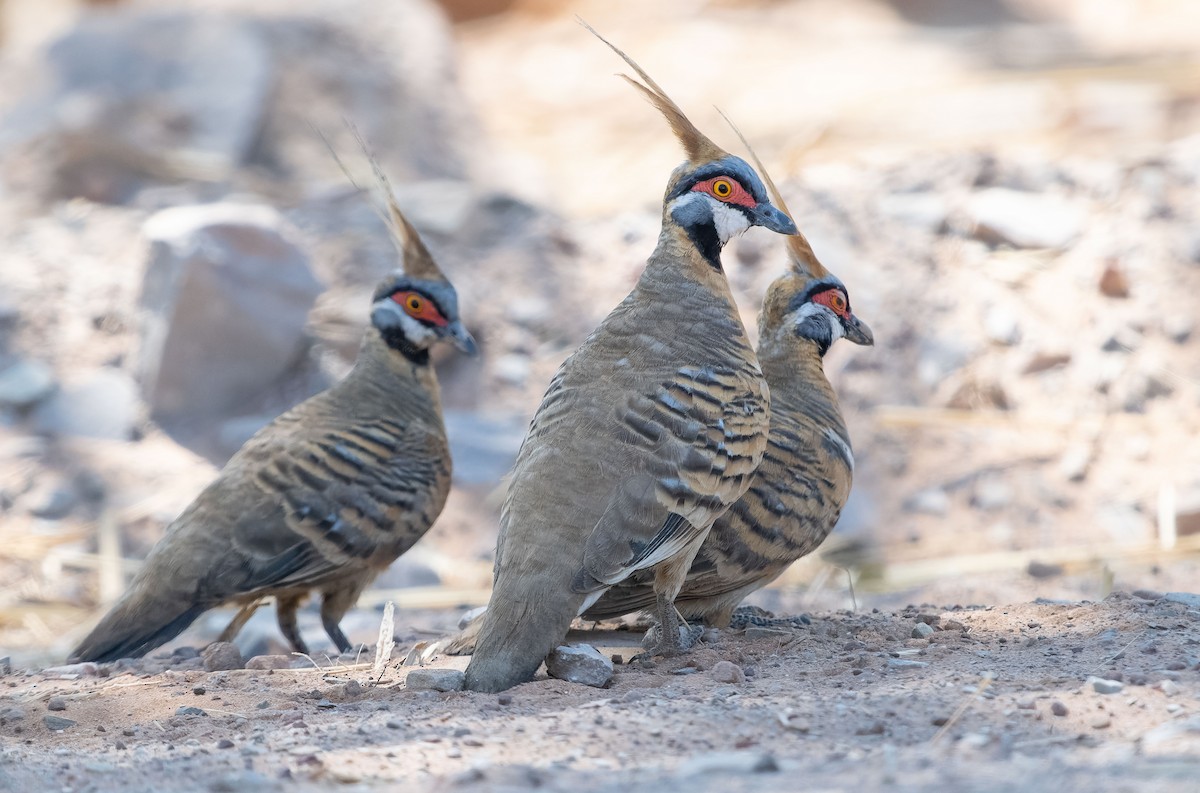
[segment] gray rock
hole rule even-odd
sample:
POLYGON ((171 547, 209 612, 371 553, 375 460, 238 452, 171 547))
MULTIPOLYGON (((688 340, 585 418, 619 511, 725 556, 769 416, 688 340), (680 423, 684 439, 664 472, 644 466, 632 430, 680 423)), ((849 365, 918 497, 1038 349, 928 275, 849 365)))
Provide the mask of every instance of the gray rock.
POLYGON ((929 666, 929 663, 905 658, 889 658, 887 662, 887 666, 894 669, 905 670, 910 670, 922 668, 929 666))
POLYGON ((34 412, 35 424, 40 431, 52 434, 119 440, 130 440, 140 416, 141 405, 136 384, 126 372, 112 368, 103 368, 67 382, 52 396, 39 404, 34 412))
POLYGON ((152 243, 141 299, 145 314, 141 335, 139 378, 153 417, 162 420, 198 416, 217 416, 240 407, 275 384, 299 361, 308 341, 305 331, 308 313, 321 289, 304 252, 289 239, 291 230, 274 208, 226 203, 172 208, 155 214, 144 224, 144 235, 152 243))
POLYGON ((1071 244, 1081 233, 1086 214, 1081 206, 1056 196, 1001 188, 989 188, 974 195, 967 204, 967 212, 975 224, 975 236, 992 244, 1004 243, 1019 248, 1042 248, 1061 249, 1071 244))
POLYGON ((290 668, 292 659, 288 655, 274 654, 272 655, 259 655, 249 658, 245 663, 244 668, 250 670, 271 670, 286 669, 290 668))
POLYGON ((1003 509, 1011 504, 1014 496, 1013 489, 1007 480, 999 476, 983 476, 976 482, 971 499, 972 506, 985 511, 994 511, 1003 509))
POLYGON ((931 233, 938 233, 947 226, 948 210, 946 202, 939 194, 928 192, 915 192, 885 195, 878 202, 878 210, 887 217, 931 233))
POLYGON ((175 715, 180 716, 208 716, 208 713, 204 709, 194 706, 180 706, 176 711, 175 715))
POLYGON ((613 664, 610 658, 603 655, 590 645, 582 644, 561 645, 546 657, 546 665, 549 675, 554 678, 595 687, 606 687, 611 680, 613 673, 613 664))
POLYGON ((904 508, 909 511, 924 514, 941 516, 946 514, 950 505, 949 496, 943 491, 937 487, 917 492, 904 502, 904 508))
POLYGON ((0 152, 31 146, 50 159, 24 173, 6 169, 9 183, 51 199, 81 196, 104 202, 124 202, 145 183, 169 171, 214 180, 225 178, 246 160, 259 132, 271 82, 269 52, 252 22, 229 15, 179 12, 84 15, 77 26, 46 48, 40 71, 45 76, 44 87, 5 114, 0 140, 9 142, 0 152))
POLYGON ((680 763, 676 774, 681 777, 704 776, 721 773, 732 774, 767 773, 780 771, 779 766, 772 754, 759 751, 730 751, 707 753, 693 756, 680 763))
POLYGON ((713 665, 710 674, 714 681, 722 683, 737 684, 744 683, 746 678, 744 671, 741 667, 727 660, 722 660, 713 665))
POLYGON ((75 679, 81 677, 93 677, 99 675, 99 668, 94 662, 82 662, 78 663, 49 667, 41 671, 47 676, 68 679, 75 679))
POLYGON ((445 692, 458 691, 462 690, 464 685, 464 671, 453 669, 415 668, 409 672, 405 682, 407 690, 415 690, 445 692))
POLYGON ((1163 317, 1161 324, 1164 334, 1175 343, 1182 344, 1188 341, 1195 329, 1195 320, 1186 313, 1172 313, 1163 317))
POLYGON ((933 635, 936 631, 932 625, 923 622, 919 622, 911 631, 911 637, 917 639, 926 639, 933 635))
POLYGON ((52 369, 46 364, 39 361, 23 360, 12 365, 0 372, 0 404, 20 409, 31 407, 51 394, 55 387, 55 379, 52 369))
POLYGON ((53 731, 62 731, 70 728, 76 725, 76 721, 64 717, 47 715, 42 719, 47 728, 53 731))
POLYGON ((1058 463, 1058 470, 1061 476, 1069 481, 1076 482, 1082 481, 1086 478, 1094 457, 1095 447, 1093 443, 1087 442, 1075 442, 1068 446, 1058 463))
POLYGON ((205 670, 211 672, 218 671, 242 669, 244 665, 241 653, 234 644, 227 642, 216 642, 204 648, 201 654, 205 670))
POLYGON ((1097 693, 1104 694, 1113 694, 1120 693, 1124 688, 1124 684, 1119 681, 1095 677, 1090 677, 1089 682, 1097 693))
POLYGON ((491 486, 510 471, 528 428, 528 417, 513 415, 496 416, 456 410, 446 410, 445 419, 454 465, 453 477, 457 484, 485 484, 491 486))
POLYGON ((1065 704, 1057 700, 1051 702, 1050 708, 1053 715, 1060 717, 1068 716, 1069 710, 1065 704))
POLYGON ((1169 592, 1164 595, 1164 600, 1171 602, 1182 604, 1190 608, 1196 609, 1200 609, 1200 594, 1177 592, 1169 592))
POLYGON ((47 702, 47 709, 50 711, 65 711, 67 707, 65 698, 61 696, 52 696, 47 702))

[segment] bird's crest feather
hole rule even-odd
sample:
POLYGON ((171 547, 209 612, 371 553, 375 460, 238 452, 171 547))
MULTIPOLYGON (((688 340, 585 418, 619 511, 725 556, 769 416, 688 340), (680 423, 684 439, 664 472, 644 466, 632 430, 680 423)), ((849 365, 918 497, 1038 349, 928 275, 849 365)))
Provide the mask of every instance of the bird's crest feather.
MULTIPOLYGON (((826 278, 830 273, 820 262, 810 244, 801 232, 797 231, 796 235, 785 237, 792 269, 799 275, 813 279, 826 278)), ((743 134, 727 115, 718 108, 718 111, 737 135, 749 153, 759 174, 767 187, 774 205, 795 221, 789 210, 783 197, 760 159, 743 134)))
POLYGON ((695 166, 727 157, 728 153, 714 143, 691 122, 680 108, 663 90, 632 58, 601 35, 583 19, 577 17, 578 22, 610 48, 628 64, 646 84, 643 84, 626 75, 621 75, 624 79, 637 89, 663 114, 683 148, 690 163, 695 166))

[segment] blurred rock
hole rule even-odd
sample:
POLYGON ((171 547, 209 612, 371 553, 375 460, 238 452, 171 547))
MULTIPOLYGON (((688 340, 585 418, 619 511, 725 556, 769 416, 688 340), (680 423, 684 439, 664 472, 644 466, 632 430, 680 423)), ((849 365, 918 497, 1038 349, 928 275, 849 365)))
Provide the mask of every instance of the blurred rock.
POLYGON ((988 475, 979 478, 975 484, 971 499, 972 506, 985 511, 994 511, 1006 508, 1011 504, 1014 496, 1013 488, 1007 480, 998 475, 988 475))
POLYGON ((79 501, 78 495, 68 482, 64 481, 59 477, 45 477, 35 485, 34 491, 23 496, 22 501, 29 504, 28 511, 32 516, 47 520, 59 520, 70 514, 79 501))
POLYGON ((1059 460, 1058 469, 1061 476, 1069 481, 1078 482, 1085 480, 1093 460, 1095 452, 1095 444, 1090 442, 1076 442, 1069 446, 1059 460))
POLYGON ((290 668, 292 659, 289 656, 280 654, 272 654, 270 655, 259 655, 249 658, 245 663, 244 668, 248 670, 261 670, 259 671, 286 669, 290 668))
POLYGON ((905 509, 914 512, 925 514, 941 516, 946 514, 950 505, 949 497, 942 489, 932 488, 915 493, 904 504, 905 509))
POLYGON ((1178 344, 1183 344, 1189 340, 1195 330, 1195 320, 1186 313, 1175 313, 1163 317, 1161 324, 1163 332, 1169 339, 1178 344))
POLYGON ((35 412, 35 423, 39 431, 53 434, 121 440, 131 440, 141 409, 137 386, 129 375, 119 369, 103 368, 80 376, 67 382, 50 398, 40 403, 35 412))
POLYGON ((217 671, 234 670, 243 668, 243 658, 241 653, 234 644, 227 642, 215 642, 204 648, 202 652, 203 663, 206 671, 212 672, 217 671))
POLYGON ((409 587, 430 586, 439 586, 442 582, 440 576, 431 566, 421 561, 418 554, 413 553, 402 556, 398 559, 383 572, 371 586, 378 589, 396 589, 409 587))
POLYGON ((907 225, 932 233, 939 233, 946 227, 949 210, 943 197, 935 193, 927 192, 887 194, 878 200, 878 210, 884 215, 907 225))
POLYGON ((934 386, 966 364, 973 354, 973 350, 967 343, 957 339, 948 338, 927 338, 921 340, 917 372, 919 378, 926 386, 934 386))
POLYGON ((610 658, 603 655, 590 645, 582 644, 561 645, 546 657, 547 672, 552 677, 570 682, 596 687, 605 687, 611 681, 613 673, 613 664, 610 658))
POLYGON ((4 369, 0 374, 0 404, 20 409, 28 408, 51 394, 55 386, 54 371, 43 362, 31 360, 22 360, 4 369))
POLYGON ((1055 352, 1039 351, 1032 356, 1022 369, 1022 374, 1035 374, 1065 365, 1071 362, 1073 356, 1068 352, 1055 352))
POLYGON ((493 485, 510 471, 528 427, 528 418, 513 415, 497 416, 448 409, 444 414, 453 462, 453 476, 456 483, 493 485))
POLYGON ((1119 263, 1114 260, 1110 260, 1106 264, 1099 281, 1100 292, 1107 297, 1116 298, 1128 298, 1130 293, 1129 281, 1119 263))
POLYGON ((999 306, 994 306, 986 312, 984 319, 984 329, 989 340, 1003 345, 1010 346, 1014 345, 1020 341, 1022 335, 1017 316, 1011 309, 999 306))
POLYGON ((51 200, 82 196, 99 202, 124 203, 147 181, 188 177, 216 180, 227 178, 247 157, 258 134, 271 85, 270 54, 252 22, 218 14, 178 12, 156 13, 119 12, 84 16, 76 27, 43 51, 40 71, 47 76, 45 86, 14 106, 0 126, 0 160, 7 162, 2 176, 13 186, 51 200))
POLYGON ((152 215, 143 228, 152 245, 140 301, 146 312, 141 335, 139 377, 154 419, 217 415, 240 406, 276 383, 299 362, 307 342, 305 329, 308 313, 322 288, 310 270, 307 255, 289 240, 290 229, 274 208, 226 203, 174 208, 152 215))
POLYGON ((968 203, 967 210, 975 225, 975 236, 991 244, 1007 244, 1019 248, 1042 248, 1061 249, 1071 244, 1081 233, 1085 216, 1082 207, 1056 196, 1001 188, 989 188, 974 195, 968 203))

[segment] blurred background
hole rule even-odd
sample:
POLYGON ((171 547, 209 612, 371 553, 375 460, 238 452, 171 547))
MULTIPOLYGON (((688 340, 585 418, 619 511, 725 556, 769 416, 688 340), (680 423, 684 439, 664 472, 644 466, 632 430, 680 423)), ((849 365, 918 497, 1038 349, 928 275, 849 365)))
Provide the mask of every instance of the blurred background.
MULTIPOLYGON (((713 106, 726 110, 758 148, 821 259, 848 284, 857 313, 874 328, 877 347, 835 346, 825 368, 842 398, 858 459, 854 496, 825 552, 802 561, 751 602, 782 611, 1104 598, 1112 589, 1195 590, 1200 546, 1200 5, 1190 0, 676 0, 651 3, 539 0, 0 0, 0 654, 22 663, 57 663, 113 599, 164 528, 257 428, 346 372, 354 359, 374 281, 397 263, 382 224, 340 171, 314 129, 325 133, 357 174, 367 170, 342 120, 355 122, 392 178, 400 200, 455 283, 483 356, 437 359, 455 461, 455 491, 438 525, 370 590, 343 626, 354 640, 373 640, 384 600, 398 603, 398 623, 419 636, 452 627, 463 608, 485 603, 503 479, 551 373, 633 284, 658 235, 662 188, 681 155, 661 118, 617 77, 624 65, 574 22, 578 13, 637 59, 713 139, 741 152, 713 106)), ((748 325, 784 260, 778 238, 754 229, 726 252, 727 269, 748 325)), ((265 609, 238 639, 247 656, 283 647, 265 609)), ((229 613, 206 616, 176 643, 198 645, 215 638, 229 613)), ((315 612, 300 624, 311 640, 321 636, 315 612)))

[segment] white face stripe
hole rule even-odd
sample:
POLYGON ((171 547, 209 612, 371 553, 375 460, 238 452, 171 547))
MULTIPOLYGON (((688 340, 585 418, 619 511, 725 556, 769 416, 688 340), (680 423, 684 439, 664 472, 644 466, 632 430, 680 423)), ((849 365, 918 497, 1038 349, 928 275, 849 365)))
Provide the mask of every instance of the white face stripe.
POLYGON ((428 347, 437 337, 435 331, 407 314, 395 301, 388 297, 375 302, 373 309, 373 315, 379 312, 385 312, 389 320, 388 324, 400 327, 406 339, 416 347, 428 347))
POLYGON ((735 236, 739 235, 747 230, 750 226, 749 220, 743 212, 726 204, 704 196, 713 206, 713 211, 714 224, 722 244, 726 243, 735 236))
POLYGON ((830 308, 819 304, 809 302, 802 305, 795 313, 796 318, 794 324, 798 325, 810 317, 817 316, 821 318, 829 325, 831 332, 831 342, 844 337, 844 329, 841 322, 830 308))

